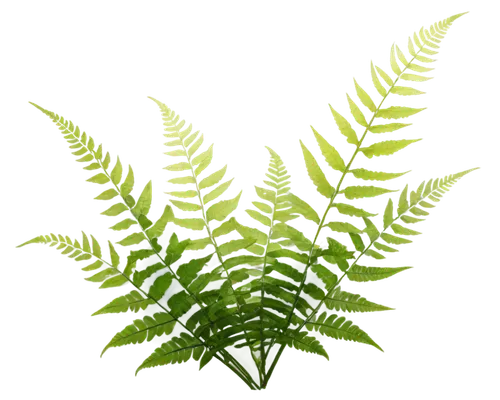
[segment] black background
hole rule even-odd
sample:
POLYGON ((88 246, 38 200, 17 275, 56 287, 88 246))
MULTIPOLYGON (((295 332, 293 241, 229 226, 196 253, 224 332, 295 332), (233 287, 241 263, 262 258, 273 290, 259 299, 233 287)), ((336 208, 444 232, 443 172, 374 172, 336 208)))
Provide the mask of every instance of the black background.
MULTIPOLYGON (((326 115, 318 111, 337 87, 344 87, 344 71, 361 71, 361 79, 366 79, 368 56, 380 55, 393 32, 406 32, 417 15, 437 15, 440 8, 409 5, 402 11, 364 8, 337 13, 331 5, 312 15, 305 14, 293 21, 282 15, 284 26, 262 13, 243 24, 229 17, 222 24, 188 30, 170 26, 164 33, 161 24, 147 31, 152 35, 136 38, 109 33, 106 40, 73 32, 74 39, 59 38, 48 41, 25 41, 23 54, 11 63, 13 82, 7 82, 9 115, 4 156, 6 167, 9 240, 21 240, 26 232, 46 231, 49 224, 56 224, 59 232, 71 232, 72 224, 87 224, 91 231, 102 231, 103 227, 95 224, 95 210, 87 207, 87 188, 79 183, 79 173, 63 155, 63 146, 55 143, 55 133, 37 113, 24 113, 21 103, 25 96, 40 96, 41 104, 63 104, 76 120, 87 120, 116 152, 128 152, 128 158, 137 161, 137 176, 159 176, 159 121, 151 121, 151 106, 143 104, 144 87, 160 87, 171 103, 181 104, 217 138, 217 159, 230 160, 241 172, 241 184, 263 166, 264 156, 254 150, 268 135, 294 158, 296 136, 302 135, 305 120, 322 119, 321 127, 327 127, 326 115)), ((474 7, 473 24, 459 24, 456 37, 441 53, 441 85, 427 101, 434 107, 417 126, 418 134, 425 136, 425 144, 417 146, 417 153, 402 153, 400 160, 379 162, 378 167, 416 167, 417 175, 432 175, 432 168, 462 168, 464 160, 489 160, 489 177, 477 177, 424 230, 432 231, 433 241, 420 241, 401 262, 417 264, 417 273, 411 273, 407 281, 393 281, 393 289, 370 290, 370 295, 389 295, 402 309, 389 321, 369 323, 393 345, 392 361, 377 361, 373 353, 353 352, 350 345, 337 346, 337 369, 319 369, 319 361, 295 361, 295 354, 281 362, 280 380, 265 398, 286 398, 290 396, 334 394, 362 384, 365 390, 428 389, 437 394, 443 392, 460 380, 462 386, 481 381, 482 340, 494 332, 485 312, 489 307, 477 300, 493 265, 489 258, 494 240, 491 232, 496 155, 492 149, 494 116, 484 88, 485 46, 488 26, 482 22, 486 10, 474 7)), ((119 321, 87 321, 87 304, 102 301, 91 289, 79 289, 79 275, 37 250, 26 250, 24 257, 15 257, 15 250, 9 248, 6 265, 14 293, 3 299, 12 311, 3 324, 10 337, 8 368, 14 379, 27 378, 44 392, 60 386, 144 393, 157 385, 194 397, 200 395, 234 399, 248 396, 219 369, 211 368, 207 377, 192 377, 191 369, 163 369, 160 377, 145 377, 144 386, 127 386, 127 362, 134 354, 116 350, 104 369, 95 369, 95 348, 119 321)))

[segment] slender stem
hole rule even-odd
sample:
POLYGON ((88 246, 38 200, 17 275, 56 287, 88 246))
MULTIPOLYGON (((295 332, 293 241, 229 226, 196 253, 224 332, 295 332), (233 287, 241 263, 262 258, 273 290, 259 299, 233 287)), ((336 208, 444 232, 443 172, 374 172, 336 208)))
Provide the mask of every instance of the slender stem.
POLYGON ((268 372, 266 376, 265 380, 263 384, 263 387, 266 388, 272 374, 276 366, 279 359, 285 348, 285 347, 283 344, 279 349, 277 354, 274 359, 268 372))
MULTIPOLYGON (((275 218, 276 209, 277 205, 278 189, 277 190, 273 207, 270 226, 268 233, 268 237, 265 249, 263 265, 262 273, 261 278, 261 310, 260 321, 261 325, 260 332, 260 343, 261 365, 261 373, 263 374, 263 378, 261 381, 261 387, 264 383, 266 372, 266 360, 267 354, 265 351, 263 332, 264 328, 263 323, 263 304, 262 304, 264 297, 264 285, 265 271, 267 263, 268 250, 272 235, 275 218)), ((280 168, 278 166, 277 170, 280 168)))
POLYGON ((252 378, 241 364, 229 353, 226 354, 227 361, 219 357, 219 362, 227 367, 231 372, 235 374, 238 379, 244 384, 248 386, 249 389, 255 392, 261 391, 262 384, 257 384, 252 378))

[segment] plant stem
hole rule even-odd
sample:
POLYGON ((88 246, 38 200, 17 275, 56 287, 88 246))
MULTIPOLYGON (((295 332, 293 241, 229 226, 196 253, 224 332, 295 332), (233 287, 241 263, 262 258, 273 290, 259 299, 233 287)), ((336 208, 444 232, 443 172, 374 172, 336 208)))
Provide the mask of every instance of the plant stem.
MULTIPOLYGON (((274 359, 268 372, 265 378, 263 385, 264 388, 266 388, 272 374, 276 366, 279 359, 285 348, 285 347, 283 344, 279 349, 277 354, 274 359)), ((270 348, 272 345, 271 343, 270 348)))
POLYGON ((219 362, 227 367, 231 372, 235 374, 238 379, 252 391, 257 392, 261 391, 260 385, 255 382, 245 369, 230 353, 226 353, 227 360, 231 359, 231 361, 227 361, 219 357, 219 362))

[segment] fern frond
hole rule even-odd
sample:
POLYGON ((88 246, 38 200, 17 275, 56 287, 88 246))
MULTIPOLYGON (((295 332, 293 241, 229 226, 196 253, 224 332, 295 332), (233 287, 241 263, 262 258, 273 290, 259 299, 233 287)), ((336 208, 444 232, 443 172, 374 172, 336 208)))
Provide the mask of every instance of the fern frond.
POLYGON ((325 304, 328 309, 332 310, 352 312, 367 312, 391 310, 394 309, 377 304, 369 301, 359 295, 342 291, 338 286, 325 300, 325 304))
MULTIPOLYGON (((338 194, 342 194, 348 199, 371 197, 391 192, 391 190, 372 186, 352 186, 342 189, 341 186, 347 173, 351 172, 354 178, 363 179, 387 180, 401 176, 404 173, 375 172, 363 169, 350 169, 356 156, 360 151, 368 158, 396 153, 416 141, 403 139, 378 142, 366 147, 361 147, 368 132, 379 133, 390 132, 404 128, 410 124, 390 124, 374 125, 375 119, 396 119, 405 118, 418 113, 425 109, 399 106, 382 108, 385 99, 392 93, 399 95, 414 95, 423 93, 413 88, 396 86, 399 80, 423 81, 428 79, 420 75, 409 74, 408 70, 424 73, 430 69, 416 65, 416 61, 425 62, 422 54, 429 54, 435 46, 433 40, 436 34, 445 36, 437 31, 431 32, 421 30, 420 41, 415 40, 416 47, 409 47, 413 58, 408 62, 400 49, 396 46, 391 47, 390 64, 396 78, 392 78, 380 68, 371 66, 371 75, 375 88, 382 98, 378 106, 355 79, 354 83, 357 95, 362 104, 373 114, 368 120, 354 100, 347 96, 350 111, 356 123, 363 127, 363 132, 359 137, 348 120, 330 106, 331 111, 341 134, 346 136, 348 143, 355 145, 356 149, 347 164, 337 150, 313 129, 314 134, 325 159, 332 169, 341 172, 341 176, 336 187, 332 186, 314 157, 304 144, 300 142, 308 174, 319 193, 329 199, 329 203, 321 219, 307 259, 306 265, 297 295, 297 299, 305 289, 310 287, 306 281, 309 269, 315 264, 318 255, 322 256, 325 260, 338 266, 345 276, 350 267, 347 258, 337 256, 345 250, 329 241, 329 251, 315 252, 316 242, 323 227, 328 226, 341 230, 347 230, 357 249, 365 248, 360 233, 351 227, 334 222, 324 222, 331 208, 337 209, 340 213, 364 218, 365 224, 373 214, 346 204, 334 202, 338 194), (389 87, 386 89, 378 78, 377 71, 389 87), (399 66, 396 55, 404 67, 399 66)), ((378 259, 385 257, 368 246, 362 253, 378 259)), ((383 238, 386 242, 401 243, 408 241, 407 239, 398 239, 392 235, 385 234, 383 238)), ((441 26, 448 28, 458 15, 440 22, 441 26)), ((414 207, 411 212, 418 216, 426 215, 427 211, 414 207)), ((369 223, 363 233, 368 234, 371 240, 377 233, 370 229, 369 223)), ((271 367, 272 371, 283 350, 283 345, 271 367)), ((377 249, 391 251, 390 246, 378 245, 377 249)), ((324 301, 320 299, 320 304, 311 315, 315 315, 324 301)), ((319 291, 314 290, 315 295, 322 296, 319 291)), ((302 323, 297 330, 298 333, 303 325, 302 323)), ((333 276, 327 282, 333 282, 333 276)), ((342 278, 337 281, 337 286, 342 278)), ((294 303, 292 310, 296 307, 294 303)))
POLYGON ((168 221, 173 219, 173 214, 170 209, 166 209, 159 221, 150 229, 153 224, 147 217, 151 206, 152 198, 152 182, 147 184, 137 200, 131 195, 134 187, 134 176, 133 169, 129 166, 127 176, 123 179, 123 168, 119 156, 114 166, 110 171, 111 156, 108 151, 104 157, 102 145, 96 146, 93 138, 88 135, 70 121, 33 103, 30 103, 46 115, 56 124, 71 148, 78 148, 73 154, 79 157, 78 162, 91 163, 83 169, 90 170, 101 170, 101 172, 86 181, 98 184, 111 184, 112 188, 106 190, 94 199, 106 201, 119 197, 120 201, 101 213, 106 216, 113 217, 121 215, 124 211, 129 211, 134 219, 126 218, 109 228, 117 231, 126 230, 137 224, 139 231, 132 233, 118 243, 124 246, 138 244, 145 240, 149 241, 152 248, 156 245, 150 241, 160 237, 168 221))
POLYGON ((21 241, 12 247, 18 250, 35 246, 46 246, 50 249, 55 249, 58 254, 62 257, 68 258, 71 262, 80 263, 92 263, 95 269, 97 264, 101 264, 103 255, 102 245, 99 238, 95 234, 80 230, 80 236, 74 238, 68 233, 43 232, 21 241))
POLYGON ((329 357, 326 351, 321 344, 315 337, 307 336, 307 332, 303 332, 292 335, 294 336, 283 335, 276 338, 276 342, 284 345, 288 345, 289 347, 293 347, 298 350, 304 351, 310 353, 317 354, 329 359, 329 357))
POLYGON ((149 305, 154 304, 153 300, 149 298, 144 298, 138 291, 134 290, 128 294, 117 298, 99 310, 93 313, 92 316, 96 315, 112 313, 118 313, 130 311, 137 312, 140 310, 145 310, 149 305))
POLYGON ((102 351, 101 356, 111 347, 117 347, 132 344, 143 343, 147 338, 147 341, 151 341, 154 337, 163 335, 164 334, 168 335, 173 331, 176 321, 173 317, 166 313, 156 313, 151 317, 147 316, 142 319, 135 320, 133 324, 129 325, 120 332, 116 334, 113 338, 105 347, 102 351))
POLYGON ((374 342, 366 333, 357 326, 352 324, 352 322, 345 319, 345 317, 338 317, 335 313, 328 316, 326 312, 323 312, 316 320, 306 323, 306 328, 310 331, 318 331, 323 335, 338 339, 357 342, 371 345, 380 350, 383 351, 381 347, 374 342))
MULTIPOLYGON (((172 235, 168 226, 174 215, 169 207, 164 208, 155 222, 150 217, 153 195, 152 179, 146 182, 137 196, 134 194, 136 182, 135 170, 132 165, 126 166, 119 158, 113 160, 105 149, 91 143, 90 136, 66 118, 41 105, 40 110, 46 111, 48 117, 65 137, 67 143, 72 150, 76 146, 81 146, 72 153, 81 168, 91 172, 85 181, 101 188, 95 199, 110 204, 100 212, 101 216, 119 219, 111 227, 112 231, 130 232, 115 243, 121 247, 128 248, 146 243, 146 249, 131 249, 127 255, 125 263, 121 264, 121 256, 116 249, 113 242, 108 242, 107 250, 108 260, 97 260, 82 267, 83 279, 86 283, 96 284, 98 290, 104 290, 131 285, 135 288, 130 293, 141 293, 144 297, 137 305, 135 300, 128 301, 128 297, 114 298, 92 313, 91 316, 99 316, 105 313, 123 313, 127 309, 139 311, 141 315, 123 331, 114 334, 104 348, 104 352, 113 348, 137 344, 168 332, 149 329, 148 318, 152 315, 159 318, 166 315, 171 316, 169 329, 184 329, 191 333, 197 322, 205 322, 197 312, 200 308, 196 303, 197 299, 180 284, 172 265, 182 255, 187 244, 179 240, 178 236, 172 235), (105 161, 96 161, 100 154, 105 161)), ((59 244, 59 253, 74 255, 83 246, 75 246, 65 236, 53 238, 50 234, 44 238, 46 242, 59 244)), ((200 172, 208 162, 209 157, 196 156, 197 150, 190 149, 196 164, 195 171, 200 172)), ((86 251, 80 251, 77 256, 72 257, 73 261, 89 261, 89 256, 86 251)), ((41 243, 40 239, 24 243, 41 243)), ((216 197, 216 192, 212 191, 210 195, 216 197)))
POLYGON ((152 353, 136 370, 136 375, 141 369, 150 368, 163 365, 187 362, 191 358, 197 361, 201 358, 204 350, 203 344, 197 339, 185 333, 181 333, 179 337, 175 337, 163 344, 152 353))
MULTIPOLYGON (((217 184, 225 175, 226 167, 199 181, 201 173, 210 165, 213 155, 213 144, 204 152, 196 154, 204 142, 203 135, 198 136, 199 132, 191 133, 192 129, 191 124, 187 129, 182 130, 185 124, 184 120, 179 122, 179 116, 164 104, 155 99, 151 98, 159 106, 164 121, 166 137, 174 140, 164 143, 169 147, 176 147, 173 153, 166 153, 175 157, 183 156, 186 161, 171 165, 165 168, 171 171, 190 171, 191 177, 184 177, 171 183, 179 183, 194 184, 194 190, 197 194, 198 205, 191 203, 187 205, 174 200, 172 203, 185 211, 199 211, 202 218, 189 221, 175 218, 173 222, 180 226, 197 230, 205 228, 208 236, 195 248, 202 247, 210 241, 215 249, 215 253, 226 276, 226 285, 230 293, 234 295, 233 283, 230 277, 230 273, 225 263, 224 257, 234 252, 246 249, 258 254, 260 249, 254 233, 246 229, 240 229, 239 233, 243 235, 243 239, 218 244, 209 223, 214 220, 223 222, 237 209, 241 192, 233 199, 219 201, 206 209, 206 204, 218 198, 229 188, 232 180, 223 183, 207 194, 203 194, 202 190, 217 184)), ((241 325, 244 322, 239 302, 237 302, 238 313, 241 325)), ((248 333, 244 330, 247 343, 249 343, 248 333)), ((218 296, 222 296, 222 289, 218 296)))

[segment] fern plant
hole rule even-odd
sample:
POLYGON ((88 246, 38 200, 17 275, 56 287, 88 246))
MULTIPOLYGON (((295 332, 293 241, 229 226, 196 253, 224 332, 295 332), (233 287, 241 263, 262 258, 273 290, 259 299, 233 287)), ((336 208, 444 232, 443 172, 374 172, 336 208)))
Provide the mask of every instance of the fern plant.
POLYGON ((332 144, 336 137, 327 140, 312 127, 312 133, 326 162, 338 175, 334 185, 333 173, 323 171, 306 145, 300 142, 308 175, 319 194, 326 198, 326 207, 319 212, 301 198, 300 191, 290 192, 291 178, 281 157, 269 147, 270 163, 262 186, 255 186, 256 199, 245 213, 256 221, 256 227, 242 225, 234 215, 242 194, 221 201, 233 181, 226 178, 227 166, 212 172, 213 144, 204 149, 204 137, 170 108, 154 98, 164 120, 167 156, 173 160, 167 167, 169 182, 176 189, 168 192, 170 199, 158 220, 152 221, 149 215, 152 202, 152 182, 147 183, 140 193, 136 191, 133 169, 125 166, 71 121, 32 103, 57 125, 72 152, 87 171, 95 171, 87 181, 103 186, 104 191, 95 199, 112 204, 102 214, 117 219, 109 229, 125 233, 117 244, 124 247, 134 246, 123 261, 112 242, 107 243, 109 255, 103 255, 102 244, 94 236, 83 233, 81 240, 51 233, 35 237, 19 246, 35 243, 47 244, 78 262, 87 261, 82 269, 91 273, 86 279, 100 284, 100 288, 126 287, 126 291, 92 315, 146 311, 143 315, 121 330, 105 345, 101 355, 111 348, 140 343, 164 336, 166 341, 138 366, 136 374, 143 369, 195 359, 201 368, 215 359, 223 363, 251 389, 262 389, 266 387, 285 348, 289 347, 329 358, 318 338, 322 336, 367 344, 381 350, 380 346, 363 330, 340 313, 372 312, 392 309, 341 289, 341 281, 366 282, 388 278, 410 267, 369 267, 365 257, 381 260, 420 233, 412 226, 424 219, 451 187, 472 169, 435 179, 426 180, 412 191, 406 185, 398 197, 387 201, 380 227, 372 219, 378 214, 354 206, 349 200, 381 196, 395 191, 369 184, 403 177, 406 172, 382 172, 353 167, 359 153, 368 158, 391 155, 418 141, 409 139, 383 140, 368 146, 364 144, 366 136, 394 132, 407 127, 409 123, 382 121, 407 118, 425 109, 402 106, 382 107, 388 97, 422 95, 423 91, 402 85, 402 81, 421 83, 432 78, 426 75, 444 37, 453 22, 463 14, 458 14, 423 29, 408 39, 408 56, 395 44, 390 51, 390 74, 371 63, 371 79, 379 98, 375 100, 354 80, 355 91, 360 103, 371 113, 368 118, 354 99, 347 95, 351 116, 360 129, 355 129, 347 119, 330 106, 334 121, 353 149, 352 155, 343 158, 332 144), (247 350, 255 368, 248 371, 233 353, 236 348, 247 350), (303 232, 292 226, 297 218, 311 221, 316 227, 310 232, 303 232), (179 239, 171 225, 193 230, 196 238, 179 239), (344 186, 345 177, 361 180, 360 185, 344 186), (157 305, 162 310, 153 314, 148 312, 151 305, 157 305))

